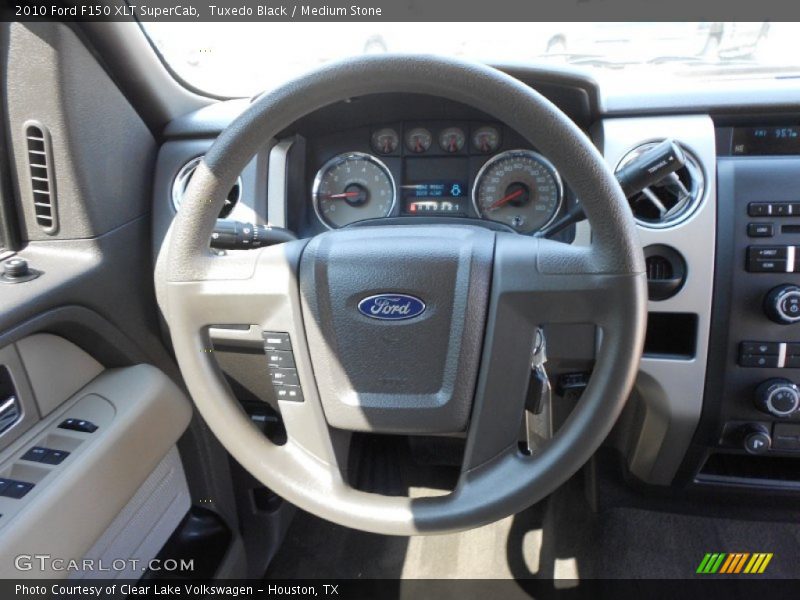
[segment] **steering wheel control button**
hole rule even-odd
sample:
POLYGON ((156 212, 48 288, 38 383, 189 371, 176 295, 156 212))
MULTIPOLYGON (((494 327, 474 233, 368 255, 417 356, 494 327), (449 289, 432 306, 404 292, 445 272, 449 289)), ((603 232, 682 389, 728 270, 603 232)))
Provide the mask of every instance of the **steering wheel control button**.
POLYGON ((758 409, 777 418, 787 418, 792 416, 797 412, 800 407, 800 391, 794 383, 786 379, 779 378, 775 378, 766 381, 759 385, 756 391, 755 404, 758 409))
POLYGON ((274 386, 275 393, 278 400, 285 400, 299 402, 303 402, 304 400, 302 390, 300 386, 282 385, 274 386))
POLYGON ((20 499, 33 489, 34 485, 35 484, 26 482, 14 480, 4 480, 7 481, 7 485, 0 490, 0 496, 16 499, 20 499))
POLYGON ((785 284, 773 288, 766 296, 764 300, 764 310, 767 316, 773 321, 780 324, 792 324, 800 321, 800 286, 785 284))
POLYGON ((744 441, 744 449, 750 454, 755 455, 759 455, 767 453, 770 450, 772 441, 768 433, 760 430, 756 430, 746 434, 744 441))
POLYGON ((747 236, 755 238, 766 238, 774 236, 774 223, 759 223, 755 222, 747 224, 747 236))
POLYGON ((270 367, 269 370, 271 380, 273 384, 280 385, 299 385, 299 378, 296 369, 290 368, 278 368, 270 367))
POLYGON ((264 346, 265 350, 270 350, 291 351, 292 349, 290 338, 288 333, 282 332, 263 332, 262 336, 264 340, 264 346))
POLYGON ((268 366, 278 368, 295 368, 295 363, 293 354, 291 351, 271 350, 267 350, 266 353, 268 366))
POLYGON ((97 426, 89 421, 75 418, 69 418, 59 424, 58 428, 74 431, 85 433, 94 433, 98 428, 97 426))

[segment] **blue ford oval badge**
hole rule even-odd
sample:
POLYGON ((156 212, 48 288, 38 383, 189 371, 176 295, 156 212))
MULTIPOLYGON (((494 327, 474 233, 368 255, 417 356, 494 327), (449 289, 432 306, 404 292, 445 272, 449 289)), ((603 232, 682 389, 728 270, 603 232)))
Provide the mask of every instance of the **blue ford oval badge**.
POLYGON ((419 316, 425 311, 426 307, 425 303, 420 299, 410 295, 402 294, 379 294, 364 298, 359 302, 358 307, 359 312, 368 317, 381 320, 401 320, 410 319, 419 316))

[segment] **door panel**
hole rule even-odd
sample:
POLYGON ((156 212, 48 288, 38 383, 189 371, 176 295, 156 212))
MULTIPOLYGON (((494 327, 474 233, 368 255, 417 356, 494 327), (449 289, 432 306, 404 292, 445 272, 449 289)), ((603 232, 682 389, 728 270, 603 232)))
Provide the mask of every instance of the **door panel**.
MULTIPOLYGON (((50 405, 58 405, 0 452, 0 476, 9 486, 22 481, 31 488, 20 498, 0 496, 0 577, 65 577, 71 573, 48 568, 22 571, 15 567, 15 556, 45 554, 67 560, 137 548, 143 553, 155 555, 189 508, 188 487, 174 446, 191 420, 191 405, 181 390, 159 370, 147 364, 106 370, 77 347, 56 336, 38 334, 9 346, 23 349, 22 358, 12 370, 51 379, 30 385, 28 389, 43 390, 50 405), (67 375, 51 361, 57 355, 61 366, 81 365, 88 381, 75 391, 78 369, 67 375), (33 448, 54 450, 64 454, 63 462, 43 461, 33 448), (45 362, 51 366, 49 372, 42 369, 45 362), (66 424, 81 430, 65 428, 66 424)), ((33 399, 16 389, 26 406, 38 404, 35 390, 33 399)), ((111 559, 136 557, 121 553, 111 559)))

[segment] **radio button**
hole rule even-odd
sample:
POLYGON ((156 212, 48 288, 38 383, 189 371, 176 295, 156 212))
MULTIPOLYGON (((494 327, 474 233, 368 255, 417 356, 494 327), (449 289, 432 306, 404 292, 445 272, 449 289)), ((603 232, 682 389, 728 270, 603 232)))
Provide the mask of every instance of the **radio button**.
MULTIPOLYGON (((774 223, 749 223, 747 227, 747 235, 750 237, 774 237, 774 223)), ((800 206, 796 212, 800 215, 800 206)))
POLYGON ((760 273, 775 273, 779 272, 782 273, 787 271, 787 262, 785 259, 781 260, 773 260, 769 259, 765 260, 753 259, 749 259, 747 265, 747 269, 749 272, 760 273))
POLYGON ((763 260, 767 259, 771 260, 780 259, 787 259, 788 255, 788 248, 785 246, 750 246, 748 249, 748 256, 750 260, 763 260))
POLYGON ((772 210, 771 209, 772 205, 768 203, 750 203, 748 206, 748 215, 752 217, 761 216, 768 216, 772 214, 772 210))

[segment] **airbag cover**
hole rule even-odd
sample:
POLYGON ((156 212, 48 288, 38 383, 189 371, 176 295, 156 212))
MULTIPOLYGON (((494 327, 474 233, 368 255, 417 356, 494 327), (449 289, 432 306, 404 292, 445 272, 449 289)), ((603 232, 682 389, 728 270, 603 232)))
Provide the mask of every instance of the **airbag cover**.
POLYGON ((306 332, 319 393, 329 425, 343 429, 389 433, 452 433, 466 430, 478 370, 488 301, 494 245, 494 233, 483 228, 464 226, 380 226, 356 228, 320 234, 309 243, 300 262, 300 289, 306 332))

